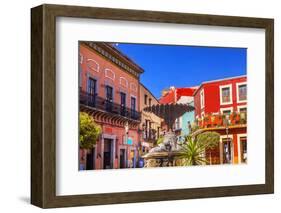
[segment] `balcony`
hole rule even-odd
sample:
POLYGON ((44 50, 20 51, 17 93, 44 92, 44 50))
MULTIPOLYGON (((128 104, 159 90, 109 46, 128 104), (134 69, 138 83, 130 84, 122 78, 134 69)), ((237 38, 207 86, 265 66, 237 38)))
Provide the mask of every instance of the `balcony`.
POLYGON ((151 128, 152 129, 145 129, 143 133, 143 138, 145 141, 154 143, 157 139, 157 132, 156 130, 151 128))
POLYGON ((238 126, 242 126, 247 124, 247 113, 245 112, 237 113, 239 112, 234 112, 228 115, 216 114, 218 115, 205 115, 203 119, 197 119, 195 122, 196 128, 209 128, 220 127, 224 127, 229 126, 227 127, 238 126))
POLYGON ((121 105, 105 99, 99 96, 96 95, 98 94, 90 94, 86 92, 82 91, 80 91, 80 96, 79 103, 86 106, 102 111, 116 115, 118 115, 130 119, 139 121, 140 119, 140 113, 137 111, 121 105))

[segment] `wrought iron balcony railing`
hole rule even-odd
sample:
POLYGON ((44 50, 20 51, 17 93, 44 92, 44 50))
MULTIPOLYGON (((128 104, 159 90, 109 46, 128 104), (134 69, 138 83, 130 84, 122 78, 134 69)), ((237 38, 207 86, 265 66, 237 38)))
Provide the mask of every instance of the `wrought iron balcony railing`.
POLYGON ((196 119, 195 123, 199 128, 218 127, 232 126, 239 125, 247 124, 247 113, 245 112, 234 112, 229 115, 228 116, 219 114, 217 115, 205 115, 203 119, 196 119))
POLYGON ((155 129, 145 129, 143 130, 143 134, 142 136, 145 141, 150 142, 155 142, 157 139, 157 134, 155 129))
POLYGON ((80 91, 80 101, 79 99, 80 104, 82 104, 91 107, 114 114, 118 115, 131 119, 136 120, 140 120, 140 113, 137 111, 133 109, 131 109, 125 106, 115 103, 111 100, 108 100, 101 97, 96 94, 90 94, 86 92, 82 91, 80 91))

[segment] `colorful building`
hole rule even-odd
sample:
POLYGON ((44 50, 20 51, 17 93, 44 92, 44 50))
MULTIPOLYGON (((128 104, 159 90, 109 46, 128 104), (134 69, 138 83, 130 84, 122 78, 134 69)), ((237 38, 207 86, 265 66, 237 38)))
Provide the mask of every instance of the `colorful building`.
MULTIPOLYGON (((180 88, 170 87, 170 89, 168 90, 163 90, 162 95, 162 96, 159 101, 162 104, 171 104, 171 103, 188 104, 194 106, 194 99, 193 94, 196 90, 199 87, 180 88)), ((190 111, 192 112, 187 112, 185 113, 175 121, 174 130, 177 133, 182 136, 185 136, 189 134, 191 130, 191 126, 194 121, 195 116, 194 111, 190 111)))
POLYGON ((144 108, 149 106, 158 105, 159 103, 158 99, 142 84, 140 84, 140 103, 141 117, 141 121, 140 128, 142 132, 141 139, 142 153, 146 153, 147 152, 153 147, 156 145, 156 142, 159 137, 161 133, 161 125, 162 119, 154 114, 150 112, 147 112, 143 111, 144 108))
POLYGON ((102 133, 95 146, 90 150, 80 150, 79 170, 90 169, 112 169, 119 168, 136 167, 139 154, 138 153, 140 145, 140 136, 139 125, 141 121, 140 113, 140 86, 139 79, 143 69, 136 64, 129 58, 116 49, 113 45, 106 43, 84 42, 80 42, 79 47, 79 57, 80 111, 86 112, 92 116, 96 123, 100 125, 102 129, 102 133))
POLYGON ((194 100, 196 124, 197 131, 195 128, 194 135, 207 131, 217 131, 220 135, 220 145, 215 149, 206 151, 206 158, 210 164, 226 164, 230 163, 234 164, 247 162, 247 80, 246 76, 239 76, 237 77, 229 78, 218 80, 203 82, 194 94, 194 100))

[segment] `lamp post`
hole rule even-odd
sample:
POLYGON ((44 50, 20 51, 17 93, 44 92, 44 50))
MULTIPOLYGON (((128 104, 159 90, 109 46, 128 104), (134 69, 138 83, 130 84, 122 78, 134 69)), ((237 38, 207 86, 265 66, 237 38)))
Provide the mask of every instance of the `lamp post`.
POLYGON ((125 127, 125 142, 127 145, 128 139, 129 125, 127 120, 125 123, 124 129, 125 127))
POLYGON ((226 123, 225 121, 226 125, 226 129, 227 141, 227 157, 228 163, 230 161, 229 148, 229 116, 227 113, 226 118, 226 123))
MULTIPOLYGON (((125 144, 128 144, 128 138, 129 126, 128 121, 126 121, 124 126, 125 130, 125 144)), ((126 163, 127 167, 126 165, 127 168, 129 166, 128 162, 129 162, 128 158, 126 163)), ((128 154, 128 151, 127 152, 128 154)))

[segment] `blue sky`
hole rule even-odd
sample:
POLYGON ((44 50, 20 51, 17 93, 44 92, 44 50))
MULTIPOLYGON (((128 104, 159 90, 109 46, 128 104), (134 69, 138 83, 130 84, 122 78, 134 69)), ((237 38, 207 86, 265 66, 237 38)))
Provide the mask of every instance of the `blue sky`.
POLYGON ((144 69, 145 71, 141 76, 141 82, 158 98, 159 98, 163 89, 171 86, 180 87, 189 87, 199 85, 201 82, 229 77, 237 76, 246 74, 246 64, 247 50, 244 48, 227 48, 207 47, 185 46, 160 45, 138 44, 129 44, 119 43, 117 48, 129 57, 144 69))

